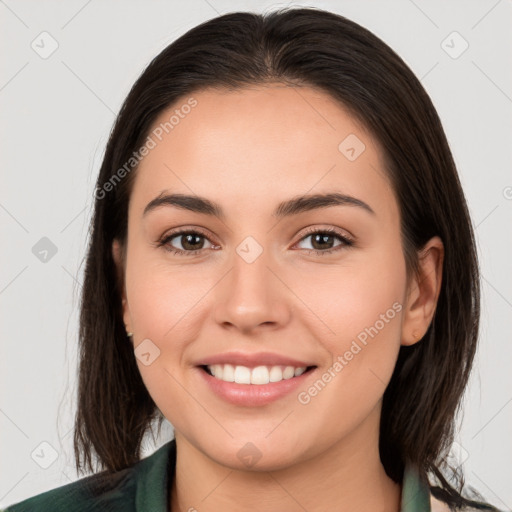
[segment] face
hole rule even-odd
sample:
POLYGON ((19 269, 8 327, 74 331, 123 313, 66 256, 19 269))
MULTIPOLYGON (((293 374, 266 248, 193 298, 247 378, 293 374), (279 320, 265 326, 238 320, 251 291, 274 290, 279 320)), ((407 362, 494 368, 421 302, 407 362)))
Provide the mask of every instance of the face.
POLYGON ((409 296, 401 242, 398 204, 383 169, 382 153, 375 140, 332 98, 319 90, 274 84, 235 91, 203 90, 162 113, 153 125, 151 148, 137 169, 130 200, 126 257, 121 262, 118 242, 113 246, 114 256, 124 272, 124 322, 133 335, 139 371, 153 400, 175 429, 176 435, 213 461, 234 468, 248 467, 248 460, 256 461, 255 469, 267 470, 287 467, 339 446, 354 446, 359 432, 378 431, 381 399, 394 369, 406 322, 409 296), (161 128, 178 108, 180 114, 166 131, 161 128), (188 195, 196 199, 177 203, 170 194, 188 195), (305 201, 305 197, 331 194, 331 200, 305 201), (218 212, 197 201, 198 196, 218 206, 218 212))

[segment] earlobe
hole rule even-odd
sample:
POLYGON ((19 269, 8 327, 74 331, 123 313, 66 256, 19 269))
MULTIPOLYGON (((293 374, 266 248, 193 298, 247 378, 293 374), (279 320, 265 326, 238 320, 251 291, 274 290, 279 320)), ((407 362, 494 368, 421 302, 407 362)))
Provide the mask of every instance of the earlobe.
POLYGON ((444 245, 439 237, 435 236, 426 243, 419 256, 419 273, 411 282, 408 292, 402 328, 402 345, 412 345, 421 340, 427 331, 434 316, 441 287, 444 256, 444 245))

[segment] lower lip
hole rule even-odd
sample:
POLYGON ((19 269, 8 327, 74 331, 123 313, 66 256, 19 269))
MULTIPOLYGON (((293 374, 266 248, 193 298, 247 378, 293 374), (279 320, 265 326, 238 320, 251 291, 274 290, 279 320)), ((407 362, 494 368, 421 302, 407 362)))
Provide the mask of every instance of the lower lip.
POLYGON ((202 368, 198 366, 198 370, 212 391, 220 397, 231 404, 243 406, 262 406, 277 400, 291 393, 302 385, 317 368, 313 368, 299 376, 264 385, 246 384, 239 384, 232 382, 228 382, 215 378, 202 368))

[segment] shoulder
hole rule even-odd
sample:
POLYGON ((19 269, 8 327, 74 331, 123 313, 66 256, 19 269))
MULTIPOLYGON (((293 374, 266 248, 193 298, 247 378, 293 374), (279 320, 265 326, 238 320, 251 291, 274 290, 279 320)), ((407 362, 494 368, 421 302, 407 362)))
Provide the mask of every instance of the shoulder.
MULTIPOLYGON (((452 512, 452 509, 444 502, 438 499, 431 494, 430 495, 430 500, 431 512, 452 512)), ((484 511, 493 512, 491 511, 498 512, 503 512, 495 508, 491 505, 487 505, 490 507, 488 509, 484 508, 476 508, 469 506, 464 507, 457 510, 457 512, 480 512, 484 511)))
MULTIPOLYGON (((425 471, 419 469, 417 465, 410 462, 405 463, 402 485, 402 512, 417 512, 421 511, 438 512, 475 512, 479 511, 496 512, 505 512, 499 510, 491 505, 477 499, 475 506, 467 505, 457 507, 448 505, 442 497, 447 494, 444 490, 431 484, 425 471)), ((465 500, 458 500, 463 502, 465 500)))
POLYGON ((39 494, 9 506, 0 512, 67 512, 71 511, 90 512, 116 511, 131 512, 137 510, 136 504, 147 494, 158 497, 160 501, 165 498, 166 487, 167 465, 170 450, 174 447, 172 443, 166 443, 150 456, 140 460, 132 466, 113 473, 106 471, 85 477, 76 481, 39 494))
POLYGON ((61 512, 75 510, 86 511, 101 510, 112 510, 112 505, 128 504, 134 489, 133 468, 128 468, 117 472, 108 474, 104 473, 99 473, 39 494, 20 502, 9 506, 4 512, 21 512, 50 511, 61 512))
POLYGON ((436 498, 431 494, 430 493, 430 498, 431 512, 451 512, 449 506, 444 502, 436 498))
POLYGON ((128 469, 108 475, 101 473, 87 477, 51 490, 41 493, 8 507, 5 512, 26 512, 51 510, 56 512, 72 510, 102 510, 101 506, 107 496, 109 501, 113 501, 109 493, 120 488, 124 490, 123 494, 128 497, 126 493, 133 487, 130 476, 132 472, 128 469))

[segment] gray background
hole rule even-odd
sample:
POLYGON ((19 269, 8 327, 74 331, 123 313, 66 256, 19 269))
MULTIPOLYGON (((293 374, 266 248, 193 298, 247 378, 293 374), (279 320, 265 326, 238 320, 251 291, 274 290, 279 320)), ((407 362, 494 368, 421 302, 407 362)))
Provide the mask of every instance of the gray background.
MULTIPOLYGON (((0 40, 1 170, 0 207, 2 258, 0 269, 1 346, 0 397, 0 507, 76 480, 72 455, 72 428, 75 409, 78 294, 81 286, 84 253, 94 184, 112 122, 123 100, 144 66, 169 43, 199 23, 223 13, 239 10, 263 11, 287 5, 315 6, 342 14, 370 29, 397 51, 421 80, 437 108, 456 160, 476 231, 482 272, 482 313, 481 344, 464 406, 455 453, 464 470, 466 481, 501 509, 512 510, 512 399, 511 354, 512 312, 511 231, 512 209, 511 136, 512 131, 511 0, 451 1, 319 1, 282 3, 249 1, 193 0, 188 2, 77 0, 64 2, 0 0, 0 40), (48 56, 53 44, 59 47, 48 56)), ((146 455, 168 440, 173 430, 167 422, 162 438, 144 443, 146 455)))

